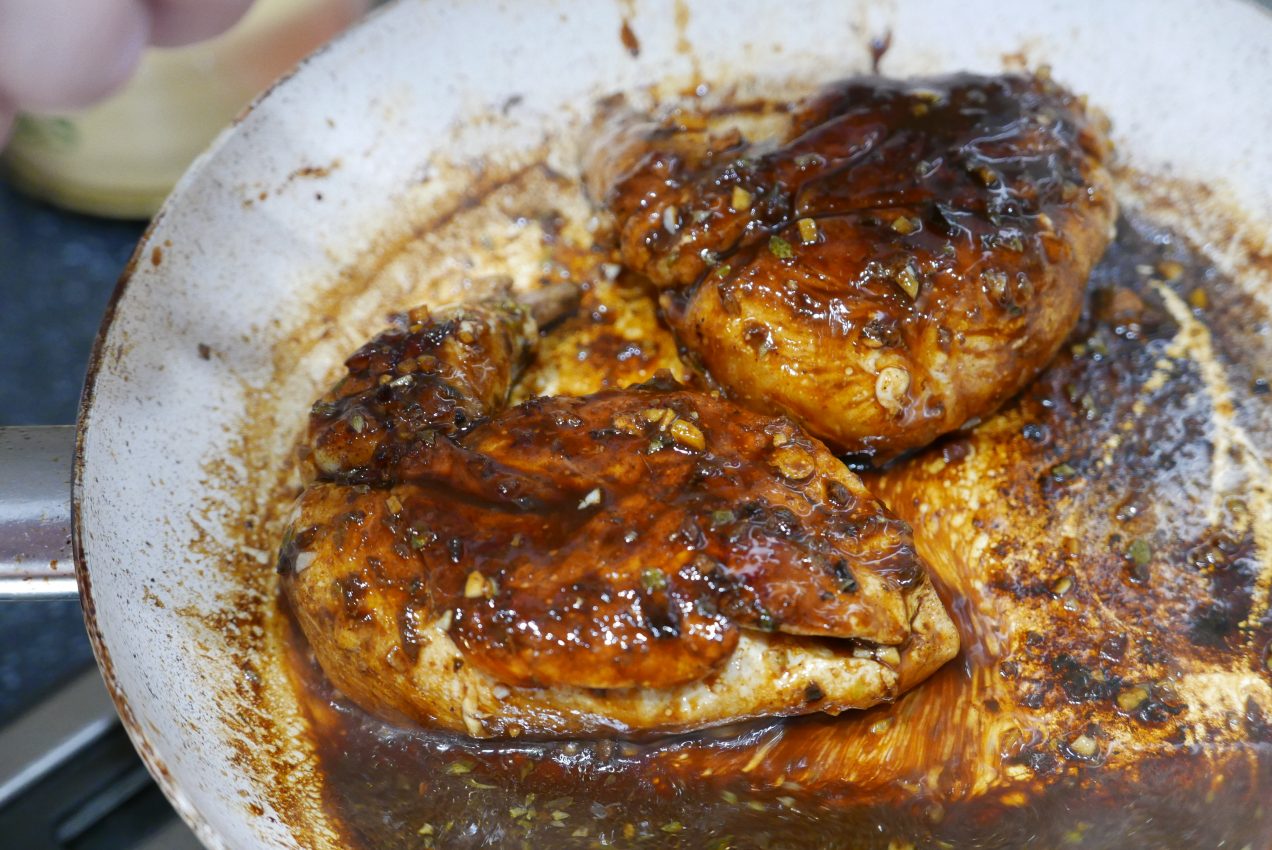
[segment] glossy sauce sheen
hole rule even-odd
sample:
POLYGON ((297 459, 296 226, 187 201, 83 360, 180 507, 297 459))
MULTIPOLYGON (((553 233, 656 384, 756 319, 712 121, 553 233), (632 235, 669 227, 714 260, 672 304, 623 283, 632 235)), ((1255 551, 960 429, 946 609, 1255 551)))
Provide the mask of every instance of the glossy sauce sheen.
POLYGON ((447 438, 458 436, 503 402, 526 359, 535 327, 526 308, 513 301, 496 299, 435 320, 427 307, 392 317, 393 326, 363 346, 346 361, 347 375, 313 406, 310 439, 314 461, 320 474, 348 485, 384 485, 396 481, 414 467, 435 462, 432 456, 448 450, 447 438))
MULTIPOLYGON (((357 538, 376 555, 341 579, 344 613, 356 621, 371 590, 401 614, 401 644, 412 663, 418 655, 418 628, 446 612, 454 612, 450 633, 468 660, 505 683, 527 686, 664 687, 703 678, 735 649, 738 627, 899 645, 911 630, 900 592, 915 585, 923 573, 907 526, 884 512, 852 473, 791 423, 754 414, 666 380, 580 398, 538 398, 483 419, 448 450, 443 435, 416 451, 380 451, 382 476, 399 475, 391 492, 354 486, 322 499, 336 505, 316 514, 334 521, 298 527, 281 560, 289 579, 300 554, 357 538), (448 453, 462 452, 474 473, 458 481, 448 453), (429 466, 431 453, 447 451, 442 474, 429 466), (376 510, 388 498, 393 508, 376 510)), ((320 416, 319 431, 333 421, 320 416)))
MULTIPOLYGON (((1059 358, 1031 386, 982 424, 867 476, 866 484, 917 530, 916 549, 930 564, 962 635, 964 653, 922 686, 889 705, 863 712, 753 724, 643 743, 590 737, 555 743, 488 743, 382 723, 335 694, 297 638, 294 663, 306 688, 331 810, 354 846, 375 847, 910 847, 1267 847, 1272 836, 1261 802, 1272 783, 1267 565, 1257 547, 1251 515, 1263 504, 1232 470, 1242 438, 1266 452, 1272 445, 1264 369, 1272 359, 1266 328, 1250 327, 1258 308, 1173 235, 1124 218, 1116 241, 1086 286, 1079 262, 1065 267, 1082 319, 1059 358)), ((1067 199, 1077 219, 1050 215, 1063 243, 1091 254, 1112 200, 1098 190, 1067 199)), ((766 229, 735 251, 743 268, 803 268, 822 243, 774 251, 766 229)), ((1014 190, 1048 178, 1034 166, 1093 189, 1090 171, 1066 171, 1062 149, 994 173, 1014 190)), ((1073 259, 1048 255, 1045 234, 1033 229, 1021 246, 996 245, 985 254, 1062 266, 1073 259)), ((995 276, 973 290, 996 305, 991 325, 1031 308, 995 276)), ((860 280, 860 291, 905 313, 895 276, 860 280)), ((926 245, 931 221, 917 214, 921 228, 879 228, 884 245, 926 245)), ((985 208, 967 218, 979 239, 1020 211, 985 208)), ((966 185, 972 206, 996 193, 992 178, 977 187, 951 171, 947 191, 966 185)), ((880 99, 912 107, 922 83, 880 99)), ((1060 120, 1055 131, 1083 150, 1075 123, 1060 120)), ((918 301, 935 297, 937 277, 919 282, 918 301)), ((829 219, 853 218, 828 194, 829 219)), ((1026 207, 1021 227, 1039 226, 1037 208, 1026 207)), ((779 235, 799 225, 771 220, 779 235)))
POLYGON ((507 524, 524 529, 522 546, 512 546, 516 533, 485 535, 472 562, 481 570, 484 556, 498 567, 498 589, 490 599, 460 605, 455 630, 457 641, 500 679, 525 684, 574 684, 587 687, 660 686, 702 678, 729 653, 739 627, 898 643, 909 633, 904 608, 897 610, 885 600, 916 581, 921 571, 907 527, 887 514, 850 473, 840 480, 811 468, 816 447, 792 425, 745 413, 730 405, 667 384, 576 399, 535 399, 509 411, 465 442, 479 452, 552 476, 562 495, 554 512, 507 524), (798 454, 811 464, 784 476, 778 466, 786 454, 798 454), (662 637, 684 637, 666 653, 645 650, 662 637), (683 430, 695 436, 692 442, 676 437, 683 430))
MULTIPOLYGON (((887 513, 838 459, 789 420, 749 412, 715 395, 687 390, 667 374, 633 388, 507 403, 539 341, 539 324, 575 312, 559 336, 591 340, 599 369, 555 369, 557 380, 599 379, 602 387, 654 364, 622 359, 631 346, 594 348, 610 339, 604 327, 579 315, 598 294, 565 285, 404 313, 346 361, 347 375, 313 407, 306 450, 319 478, 300 497, 278 561, 284 590, 328 677, 362 706, 381 716, 488 736, 546 736, 597 731, 678 732, 749 718, 866 708, 914 686, 957 651, 955 628, 928 582, 907 526, 887 513)), ((638 329, 655 318, 647 295, 644 310, 626 313, 638 329)), ((650 358, 675 357, 674 346, 653 345, 650 358)), ((609 288, 617 312, 628 292, 609 288)))
POLYGON ((661 287, 666 318, 688 351, 726 393, 754 408, 787 413, 832 446, 882 462, 993 411, 1047 364, 1077 317, 1086 276, 1106 246, 1116 208, 1104 164, 1109 152, 1102 118, 1088 114, 1078 99, 1046 78, 955 76, 913 81, 851 80, 793 107, 784 143, 751 142, 736 132, 708 134, 699 123, 679 116, 658 126, 633 125, 623 154, 608 154, 603 170, 619 173, 607 197, 619 223, 624 261, 661 287))
POLYGON ((1265 453, 1272 445, 1268 330, 1249 321, 1259 309, 1175 235, 1123 219, 1117 240, 1091 278, 1081 322, 1061 355, 1031 387, 978 429, 944 441, 867 479, 870 486, 919 530, 918 547, 935 571, 964 638, 961 656, 896 704, 836 718, 805 718, 720 730, 645 744, 606 740, 491 745, 382 723, 332 693, 297 636, 294 663, 306 688, 331 810, 354 846, 368 848, 471 847, 907 847, 1269 847, 1272 831, 1263 803, 1272 784, 1272 715, 1269 698, 1267 593, 1248 515, 1256 504, 1248 491, 1215 489, 1211 445, 1220 438, 1203 363, 1212 356, 1229 382, 1233 420, 1265 453), (1210 354, 1183 343, 1185 316, 1212 335, 1210 354))

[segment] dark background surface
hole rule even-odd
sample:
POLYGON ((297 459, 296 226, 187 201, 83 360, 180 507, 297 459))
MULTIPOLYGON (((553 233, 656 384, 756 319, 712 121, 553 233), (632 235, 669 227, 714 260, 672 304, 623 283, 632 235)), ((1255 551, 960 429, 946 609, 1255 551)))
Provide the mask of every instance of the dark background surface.
MULTIPOLYGON (((64 212, 14 192, 0 174, 0 426, 64 424, 74 423, 89 351, 115 284, 144 228, 146 223, 110 221, 64 212)), ((93 662, 78 602, 61 602, 0 602, 0 725, 93 662)))

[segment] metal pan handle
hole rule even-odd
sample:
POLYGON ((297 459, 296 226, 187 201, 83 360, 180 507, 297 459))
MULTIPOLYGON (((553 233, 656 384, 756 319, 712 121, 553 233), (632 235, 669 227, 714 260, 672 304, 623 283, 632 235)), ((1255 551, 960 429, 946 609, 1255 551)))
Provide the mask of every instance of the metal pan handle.
POLYGON ((74 426, 0 427, 0 599, 68 599, 77 597, 77 590, 71 541, 71 480, 75 435, 74 426))

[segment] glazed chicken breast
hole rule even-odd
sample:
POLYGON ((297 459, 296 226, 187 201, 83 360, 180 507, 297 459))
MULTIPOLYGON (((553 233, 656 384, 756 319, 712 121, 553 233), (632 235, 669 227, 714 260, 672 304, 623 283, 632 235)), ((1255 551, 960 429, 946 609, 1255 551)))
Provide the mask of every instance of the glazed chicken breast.
POLYGON ((503 298, 448 310, 411 312, 349 359, 348 374, 313 410, 309 443, 320 480, 303 493, 279 559, 284 593, 325 674, 350 698, 381 716, 455 729, 476 736, 686 730, 758 716, 863 708, 894 697, 930 674, 957 651, 957 634, 917 556, 909 528, 889 513, 827 448, 788 419, 749 412, 722 398, 685 388, 669 378, 581 397, 546 397, 507 407, 506 399, 537 337, 536 317, 560 309, 551 295, 532 308, 503 298))
POLYGON ((624 262, 659 287, 664 315, 690 356, 730 397, 756 410, 789 415, 834 449, 884 461, 986 416, 1028 383, 1051 360, 1078 317, 1088 275, 1110 241, 1117 208, 1105 164, 1110 148, 1102 119, 1045 76, 982 77, 962 74, 913 82, 870 78, 837 84, 793 108, 783 138, 751 142, 735 130, 713 133, 705 121, 680 114, 660 124, 626 122, 620 131, 607 135, 590 177, 617 219, 624 262))

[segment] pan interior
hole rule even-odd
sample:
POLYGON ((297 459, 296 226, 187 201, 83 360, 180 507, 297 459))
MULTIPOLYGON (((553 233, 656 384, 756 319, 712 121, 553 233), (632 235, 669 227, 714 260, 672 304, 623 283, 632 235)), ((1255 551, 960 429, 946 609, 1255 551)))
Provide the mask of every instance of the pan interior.
MULTIPOLYGON (((761 4, 730 4, 728 16, 676 3, 623 3, 577 18, 565 4, 476 2, 396 5, 312 60, 253 109, 189 173, 140 247, 96 350, 84 407, 76 486, 78 551, 86 612, 99 659, 135 741, 170 796, 211 847, 343 847, 345 828, 329 816, 331 789, 312 728, 318 722, 299 697, 287 658, 286 621, 278 615, 271 556, 286 502, 298 484, 289 459, 307 408, 344 356, 396 307, 460 296, 495 275, 529 286, 543 270, 537 220, 545 195, 569 223, 586 231, 587 211, 577 187, 577 142, 598 97, 614 91, 670 96, 687 87, 740 85, 761 67, 766 86, 802 88, 869 68, 869 40, 892 30, 883 70, 897 76, 1048 61, 1058 77, 1109 112, 1125 164, 1120 188, 1133 213, 1123 232, 1164 263, 1188 245, 1160 237, 1162 224, 1188 236, 1209 269, 1197 280, 1118 271, 1160 324, 1146 339, 1166 350, 1180 337, 1180 395, 1146 401, 1200 426, 1173 452, 1175 476, 1133 465, 1101 474, 1127 476, 1189 530, 1180 541, 1212 522, 1210 498, 1244 497, 1248 516, 1267 518, 1265 457, 1270 450, 1265 397, 1255 394, 1255 366, 1266 362, 1270 286, 1266 250, 1272 181, 1263 145, 1272 127, 1262 94, 1271 85, 1266 16, 1242 2, 1201 10, 1183 2, 1129 7, 1124 19, 1110 21, 1081 4, 987 27, 998 16, 990 3, 972 3, 957 17, 937 13, 937 3, 796 5, 779 26, 755 26, 772 14, 761 4), (1226 432, 1212 414, 1226 385, 1233 411, 1226 432), (1222 432, 1227 446, 1250 444, 1241 461, 1211 452, 1222 432), (1133 43, 1180 45, 1171 55, 1127 51, 1133 43), (456 32, 483 32, 488 45, 469 51, 456 32), (1190 301, 1194 282, 1212 299, 1198 317, 1190 301), (625 21, 641 45, 636 57, 619 37, 625 21)), ((878 486, 898 496, 952 487, 975 469, 984 511, 1003 500, 988 478, 989 447, 953 462, 942 452, 906 481, 891 475, 878 486)), ((718 749, 745 767, 759 747, 779 765, 783 742, 826 743, 809 723, 808 738, 756 731, 718 749)), ((1266 698, 1261 621, 1239 641, 1248 663, 1241 693, 1266 698)), ((798 780, 783 777, 771 799, 718 792, 721 806, 773 817, 798 780)), ((1251 521, 1239 537, 1253 577, 1268 569, 1266 534, 1251 521)), ((645 818, 661 839, 687 823, 670 809, 645 818)), ((1136 392, 1100 401, 1096 425, 1142 396, 1136 392)), ((970 440, 1011 441, 1017 437, 990 429, 970 440)), ((1047 455, 1015 455, 1051 467, 1064 462, 1047 455)), ((1068 515, 1080 533, 1089 505, 1068 515)), ((678 744, 657 749, 658 758, 678 758, 678 744)))

